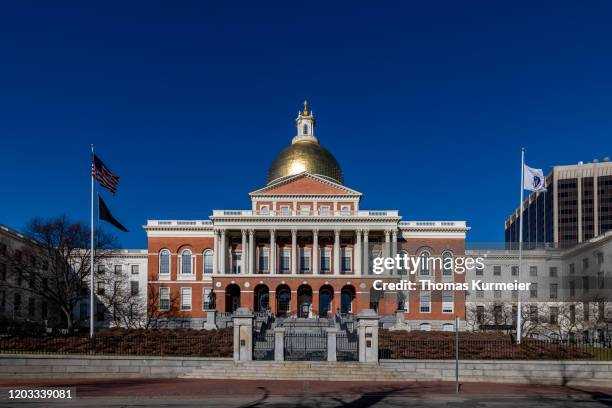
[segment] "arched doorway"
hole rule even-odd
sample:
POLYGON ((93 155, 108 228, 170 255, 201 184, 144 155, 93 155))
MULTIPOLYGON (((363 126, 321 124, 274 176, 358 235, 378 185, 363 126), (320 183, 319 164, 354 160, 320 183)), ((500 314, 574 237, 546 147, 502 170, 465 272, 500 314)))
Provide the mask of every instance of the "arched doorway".
POLYGON ((254 306, 253 310, 256 312, 261 312, 266 311, 270 309, 269 289, 266 285, 260 284, 255 287, 254 292, 254 306))
POLYGON ((298 299, 298 309, 297 311, 298 317, 305 318, 310 317, 312 309, 312 290, 310 286, 306 285, 301 285, 298 289, 297 293, 298 299))
POLYGON ((326 317, 333 313, 332 308, 332 304, 334 293, 333 288, 329 285, 323 285, 319 290, 319 317, 326 317))
POLYGON ((288 315, 290 309, 291 299, 291 293, 290 288, 286 285, 281 285, 276 288, 276 298, 277 312, 277 316, 282 317, 288 315))
POLYGON ((225 294, 226 301, 225 304, 225 308, 226 312, 233 312, 240 307, 240 287, 235 284, 231 284, 226 287, 225 294))
POLYGON ((348 314, 353 312, 352 304, 355 297, 355 289, 352 285, 347 285, 342 288, 341 293, 341 310, 340 310, 342 314, 348 314))

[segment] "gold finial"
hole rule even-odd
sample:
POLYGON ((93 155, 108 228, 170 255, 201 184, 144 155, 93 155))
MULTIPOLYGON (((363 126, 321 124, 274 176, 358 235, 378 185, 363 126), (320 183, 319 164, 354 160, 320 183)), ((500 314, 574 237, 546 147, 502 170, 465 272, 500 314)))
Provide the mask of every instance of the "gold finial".
POLYGON ((303 116, 307 116, 309 114, 308 109, 308 103, 306 99, 304 102, 304 108, 302 114, 303 116))

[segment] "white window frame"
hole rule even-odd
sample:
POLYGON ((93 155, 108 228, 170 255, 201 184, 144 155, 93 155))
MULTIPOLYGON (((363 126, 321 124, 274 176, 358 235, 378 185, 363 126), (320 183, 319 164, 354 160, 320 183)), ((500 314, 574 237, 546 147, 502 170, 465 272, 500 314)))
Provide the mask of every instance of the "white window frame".
POLYGON ((419 294, 419 312, 425 314, 430 313, 432 312, 431 303, 431 291, 421 291, 419 294), (423 304, 424 306, 423 299, 426 296, 428 300, 427 305, 427 309, 428 310, 424 311, 423 304))
POLYGON ((311 207, 308 205, 301 205, 299 211, 300 215, 310 215, 311 207))
POLYGON ((287 215, 291 215, 291 210, 289 205, 281 205, 280 208, 280 215, 287 216, 287 215))
POLYGON ((187 248, 182 250, 178 258, 179 279, 186 280, 195 280, 195 268, 196 266, 195 257, 192 250, 187 248), (183 257, 187 251, 190 253, 190 261, 191 273, 183 273, 183 257))
POLYGON ((270 206, 266 204, 267 205, 261 205, 259 210, 260 214, 265 215, 269 215, 270 213, 270 206))
POLYGON ((232 250, 230 253, 230 263, 231 261, 230 268, 231 274, 242 274, 241 265, 242 267, 242 251, 240 250, 232 250))
POLYGON ((139 275, 140 269, 138 264, 133 264, 131 265, 130 266, 130 271, 131 275, 139 275))
POLYGON ((204 275, 212 275, 214 271, 213 272, 214 264, 214 251, 211 249, 205 249, 202 254, 203 260, 202 265, 203 263, 203 271, 202 271, 204 275), (210 272, 207 272, 206 258, 210 255, 211 256, 210 261, 210 272))
POLYGON ((442 255, 442 276, 447 276, 445 277, 453 276, 453 268, 445 268, 445 260, 449 258, 453 260, 453 253, 449 251, 445 251, 442 255))
POLYGON ((431 324, 432 323, 424 322, 419 325, 419 331, 431 331, 431 324))
POLYGON ((311 248, 307 247, 303 247, 301 248, 300 249, 300 260, 299 258, 300 263, 299 265, 301 273, 307 272, 311 272, 312 270, 312 253, 311 248), (304 260, 308 261, 307 262, 308 268, 304 268, 304 260))
POLYGON ((280 247, 279 250, 279 273, 282 274, 289 274, 291 271, 291 248, 287 247, 280 247), (283 262, 286 262, 286 268, 284 268, 283 262))
POLYGON ((431 276, 431 272, 429 268, 428 261, 428 260, 431 256, 431 254, 427 251, 422 251, 419 256, 421 257, 419 276, 431 276))
POLYGON ((319 272, 323 274, 324 273, 326 273, 331 272, 332 268, 332 252, 331 248, 326 247, 322 247, 321 249, 320 247, 320 255, 319 260, 320 264, 320 268, 319 272), (329 259, 328 266, 327 270, 323 268, 324 264, 323 263, 323 259, 325 258, 329 259))
POLYGON ((349 273, 353 272, 353 249, 350 247, 342 247, 341 250, 341 257, 340 261, 341 265, 341 272, 344 273, 349 273), (345 259, 348 258, 349 260, 348 264, 348 268, 345 268, 345 259))
POLYGON ((258 255, 258 262, 257 267, 259 272, 262 273, 266 273, 270 271, 270 254, 271 252, 269 247, 264 246, 260 246, 259 248, 258 255), (267 259, 268 260, 263 262, 265 268, 261 268, 262 264, 262 260, 266 260, 267 259))
POLYGON ((321 205, 319 209, 319 214, 322 216, 329 216, 331 212, 331 207, 328 205, 321 205))
POLYGON ((454 324, 450 323, 444 323, 442 326, 442 331, 445 332, 453 332, 454 330, 454 324))
POLYGON ((159 251, 158 256, 158 275, 160 279, 170 279, 171 273, 172 273, 171 266, 172 265, 171 258, 172 255, 169 249, 164 248, 159 251), (168 259, 168 272, 166 273, 162 273, 162 253, 167 253, 168 259))
POLYGON ((453 291, 443 291, 442 294, 442 313, 449 314, 455 313, 454 312, 454 295, 453 291), (450 302, 448 301, 444 301, 445 297, 448 297, 448 294, 450 294, 450 302))
POLYGON ((181 287, 181 294, 180 292, 181 297, 181 301, 180 310, 183 311, 191 311, 192 309, 192 304, 193 300, 192 293, 192 288, 190 287, 181 287), (188 308, 186 308, 185 295, 187 295, 187 293, 189 297, 189 301, 188 308))
POLYGON ((159 288, 159 292, 158 309, 161 311, 169 311, 170 309, 170 287, 161 287, 159 288), (167 307, 165 308, 162 307, 162 303, 163 301, 167 301, 167 307), (166 293, 167 297, 163 294, 166 293))
POLYGON ((351 210, 349 205, 341 205, 341 207, 340 211, 341 215, 346 216, 350 215, 351 210))

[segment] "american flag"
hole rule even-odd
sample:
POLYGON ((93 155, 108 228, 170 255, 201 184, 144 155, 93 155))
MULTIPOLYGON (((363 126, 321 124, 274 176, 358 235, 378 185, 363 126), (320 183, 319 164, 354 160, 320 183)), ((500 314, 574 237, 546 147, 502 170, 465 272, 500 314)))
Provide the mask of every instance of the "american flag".
POLYGON ((106 188, 114 194, 116 193, 117 188, 119 181, 119 177, 113 174, 111 170, 94 154, 92 164, 92 175, 100 184, 102 186, 106 188))

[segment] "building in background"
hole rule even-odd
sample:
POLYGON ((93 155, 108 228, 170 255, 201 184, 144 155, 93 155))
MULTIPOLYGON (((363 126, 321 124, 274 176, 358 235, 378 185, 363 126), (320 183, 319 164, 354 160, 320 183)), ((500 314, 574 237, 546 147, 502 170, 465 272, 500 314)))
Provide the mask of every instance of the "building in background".
MULTIPOLYGON (((359 207, 362 193, 344 185, 342 169, 332 154, 320 145, 315 134, 315 118, 305 105, 296 119, 297 133, 290 146, 283 150, 271 164, 266 185, 250 193, 250 208, 243 210, 214 210, 208 220, 149 220, 145 228, 148 239, 148 268, 150 317, 163 321, 180 321, 188 327, 202 328, 210 314, 230 313, 241 307, 278 316, 315 317, 344 313, 355 313, 372 307, 382 315, 394 316, 398 310, 409 328, 427 330, 453 329, 455 315, 464 318, 464 294, 460 292, 403 292, 374 290, 373 283, 382 277, 372 273, 372 259, 406 252, 412 256, 461 256, 464 252, 465 235, 468 230, 464 221, 402 221, 397 210, 364 210, 359 207)), ((450 281, 464 279, 451 271, 423 268, 418 276, 450 281)), ((398 277, 386 277, 390 281, 397 281, 398 277)))
MULTIPOLYGON (((565 247, 589 240, 612 229, 612 163, 605 157, 601 163, 597 160, 586 164, 581 162, 576 165, 555 166, 546 178, 547 192, 531 193, 523 202, 523 241, 527 247, 545 244, 551 244, 565 247)), ((519 242, 519 232, 520 210, 518 207, 505 222, 505 242, 510 244, 519 242)))
MULTIPOLYGON (((604 234, 568 248, 542 247, 523 251, 522 267, 519 273, 518 251, 509 249, 499 250, 466 249, 466 255, 484 258, 484 268, 466 271, 466 281, 481 280, 488 282, 511 282, 515 280, 531 283, 530 290, 521 293, 523 325, 523 332, 526 336, 569 339, 574 338, 612 340, 612 230, 604 234)), ((469 290, 466 295, 466 320, 468 330, 493 330, 512 331, 516 328, 518 292, 469 290)))

